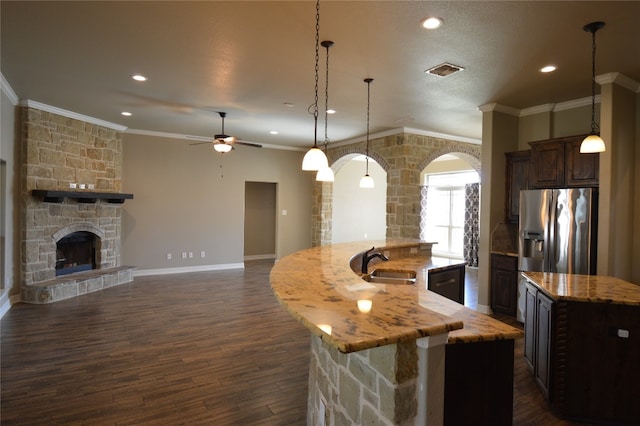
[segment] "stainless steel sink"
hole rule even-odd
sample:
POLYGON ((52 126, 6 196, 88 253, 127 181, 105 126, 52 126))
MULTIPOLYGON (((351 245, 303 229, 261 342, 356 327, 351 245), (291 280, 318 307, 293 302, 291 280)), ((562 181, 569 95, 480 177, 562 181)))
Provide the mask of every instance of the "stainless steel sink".
POLYGON ((387 284, 412 285, 416 282, 416 271, 395 269, 377 269, 369 274, 363 276, 362 278, 366 281, 374 283, 387 284))

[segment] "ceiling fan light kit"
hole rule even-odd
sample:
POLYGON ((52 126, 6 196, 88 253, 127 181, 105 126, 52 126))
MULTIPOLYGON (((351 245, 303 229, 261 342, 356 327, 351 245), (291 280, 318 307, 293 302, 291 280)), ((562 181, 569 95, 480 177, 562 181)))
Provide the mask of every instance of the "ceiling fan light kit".
POLYGON ((598 126, 595 120, 595 66, 596 62, 595 58, 596 52, 596 32, 604 27, 606 23, 599 21, 597 21, 584 25, 583 30, 592 34, 592 70, 591 93, 591 132, 582 142, 580 148, 580 153, 593 153, 604 152, 606 149, 603 139, 599 135, 598 126))

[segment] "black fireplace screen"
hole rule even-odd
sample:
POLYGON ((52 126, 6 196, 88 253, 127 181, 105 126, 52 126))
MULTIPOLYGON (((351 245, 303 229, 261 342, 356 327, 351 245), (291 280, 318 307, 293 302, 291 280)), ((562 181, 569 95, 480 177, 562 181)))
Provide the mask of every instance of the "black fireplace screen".
POLYGON ((56 249, 56 276, 64 275, 82 271, 91 270, 96 268, 96 235, 89 232, 81 231, 70 234, 57 242, 56 249))

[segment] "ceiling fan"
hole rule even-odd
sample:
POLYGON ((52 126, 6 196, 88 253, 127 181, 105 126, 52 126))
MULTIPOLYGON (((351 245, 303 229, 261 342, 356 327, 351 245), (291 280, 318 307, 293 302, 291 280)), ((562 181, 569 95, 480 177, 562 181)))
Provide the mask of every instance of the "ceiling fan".
POLYGON ((234 144, 249 146, 258 148, 262 148, 262 145, 254 143, 242 141, 238 140, 235 136, 230 136, 224 133, 224 121, 226 116, 226 112, 218 112, 218 113, 222 120, 222 124, 221 133, 214 135, 214 141, 207 140, 207 142, 203 142, 191 144, 191 145, 195 145, 212 142, 215 150, 221 153, 226 153, 234 149, 234 144))

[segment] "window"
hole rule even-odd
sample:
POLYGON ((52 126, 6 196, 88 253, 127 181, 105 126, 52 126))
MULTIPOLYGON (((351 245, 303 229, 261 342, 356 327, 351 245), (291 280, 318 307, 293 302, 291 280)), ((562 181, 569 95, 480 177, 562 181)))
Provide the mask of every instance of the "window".
POLYGON ((428 187, 426 205, 426 221, 421 233, 421 238, 438 243, 432 249, 437 254, 459 258, 463 257, 464 226, 465 218, 465 184, 478 182, 478 174, 474 172, 462 172, 460 173, 435 174, 427 175, 425 183, 428 187))

